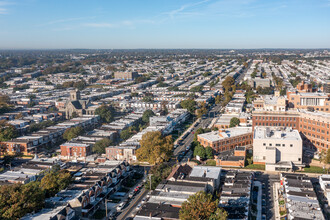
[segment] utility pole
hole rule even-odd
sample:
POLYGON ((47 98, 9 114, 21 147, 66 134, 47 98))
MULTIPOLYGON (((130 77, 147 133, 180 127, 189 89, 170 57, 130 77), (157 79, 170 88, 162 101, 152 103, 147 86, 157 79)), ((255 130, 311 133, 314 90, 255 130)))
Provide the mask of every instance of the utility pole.
POLYGON ((108 215, 107 209, 107 205, 108 199, 105 199, 105 203, 106 215, 106 220, 107 218, 107 213, 108 215))

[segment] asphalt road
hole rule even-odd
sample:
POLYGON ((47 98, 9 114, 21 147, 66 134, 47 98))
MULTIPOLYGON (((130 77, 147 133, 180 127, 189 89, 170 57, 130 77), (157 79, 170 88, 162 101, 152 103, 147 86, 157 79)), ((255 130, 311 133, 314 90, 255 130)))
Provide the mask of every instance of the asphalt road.
POLYGON ((262 207, 262 214, 264 214, 266 215, 266 219, 275 219, 274 213, 273 194, 273 183, 276 182, 280 182, 279 175, 274 174, 270 174, 262 173, 262 174, 256 177, 256 180, 261 182, 265 187, 262 190, 263 196, 262 194, 262 199, 265 199, 266 201, 266 205, 262 207))
POLYGON ((122 212, 117 218, 117 220, 124 220, 128 217, 130 217, 130 214, 135 210, 137 205, 141 202, 143 198, 147 195, 148 191, 143 187, 142 191, 132 200, 130 202, 129 206, 125 208, 122 212))
POLYGON ((198 125, 199 126, 194 127, 192 132, 184 139, 183 140, 181 145, 174 150, 174 156, 176 156, 182 151, 186 150, 186 147, 190 145, 192 142, 194 138, 194 132, 195 132, 200 128, 205 128, 210 124, 213 119, 213 118, 218 117, 222 109, 222 107, 219 103, 218 105, 216 105, 211 109, 209 111, 206 117, 202 118, 201 121, 198 125))

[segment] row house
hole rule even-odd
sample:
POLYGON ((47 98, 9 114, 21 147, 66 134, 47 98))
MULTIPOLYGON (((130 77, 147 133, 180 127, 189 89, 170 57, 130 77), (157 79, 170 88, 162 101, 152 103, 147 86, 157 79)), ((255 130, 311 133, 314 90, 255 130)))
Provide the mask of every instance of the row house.
POLYGON ((93 185, 85 184, 86 187, 79 196, 69 202, 72 207, 80 216, 84 217, 88 217, 98 210, 100 206, 104 206, 104 200, 110 196, 113 193, 120 188, 121 180, 126 178, 129 174, 130 169, 130 165, 126 162, 122 162, 116 166, 111 168, 109 166, 105 166, 103 171, 102 166, 85 173, 80 179, 80 182, 75 183, 71 186, 72 188, 76 187, 83 186, 84 179, 93 179, 89 182, 93 185))
POLYGON ((23 136, 7 141, 1 142, 0 144, 5 147, 7 152, 10 154, 21 153, 25 155, 30 155, 34 154, 38 152, 37 148, 41 148, 49 146, 53 146, 53 145, 61 140, 63 134, 67 128, 79 126, 83 126, 82 123, 87 127, 93 125, 99 121, 99 116, 91 116, 89 117, 80 117, 83 119, 79 121, 70 121, 61 123, 33 133, 27 136, 23 136))

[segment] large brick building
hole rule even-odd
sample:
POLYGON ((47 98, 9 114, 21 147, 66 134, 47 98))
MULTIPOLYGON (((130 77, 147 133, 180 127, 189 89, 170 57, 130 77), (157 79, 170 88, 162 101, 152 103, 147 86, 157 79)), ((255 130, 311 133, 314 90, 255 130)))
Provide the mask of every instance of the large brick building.
POLYGON ((304 141, 304 145, 307 147, 311 148, 315 148, 319 151, 323 150, 327 151, 330 147, 330 113, 320 112, 311 112, 302 110, 300 113, 299 126, 298 130, 301 134, 304 141))
POLYGON ((330 113, 322 112, 317 112, 309 111, 301 109, 302 110, 291 110, 283 112, 261 111, 254 111, 252 118, 253 129, 257 126, 265 126, 286 127, 290 127, 299 131, 302 136, 304 142, 304 146, 312 149, 316 149, 319 151, 324 150, 328 150, 330 147, 330 138, 329 134, 330 130, 330 113))
POLYGON ((263 110, 259 111, 253 111, 252 118, 252 124, 253 128, 256 126, 270 126, 287 127, 291 127, 294 129, 298 129, 299 124, 300 112, 296 110, 282 111, 266 111, 263 110))
POLYGON ((228 150, 232 150, 233 149, 237 146, 244 146, 251 145, 252 143, 252 128, 250 127, 233 127, 235 128, 231 128, 224 130, 208 132, 209 133, 200 134, 197 136, 198 140, 202 146, 206 147, 208 146, 212 147, 215 152, 217 153, 228 150))
POLYGON ((303 109, 312 109, 318 111, 329 112, 330 114, 330 100, 328 95, 324 93, 307 93, 291 92, 287 92, 288 102, 288 104, 290 108, 303 109))

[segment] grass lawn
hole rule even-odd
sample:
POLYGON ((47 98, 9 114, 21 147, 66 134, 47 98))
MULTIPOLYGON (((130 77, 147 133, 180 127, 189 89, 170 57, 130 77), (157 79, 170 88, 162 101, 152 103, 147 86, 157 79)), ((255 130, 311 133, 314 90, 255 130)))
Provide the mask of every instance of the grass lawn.
POLYGON ((208 160, 207 160, 205 164, 205 165, 210 166, 216 166, 216 161, 212 159, 208 160))
POLYGON ((326 173, 323 169, 322 167, 312 166, 308 167, 306 167, 305 166, 304 171, 296 171, 299 172, 314 173, 326 173))
POLYGON ((265 170, 265 165, 261 164, 251 164, 245 167, 244 168, 244 169, 248 169, 261 170, 265 170))

